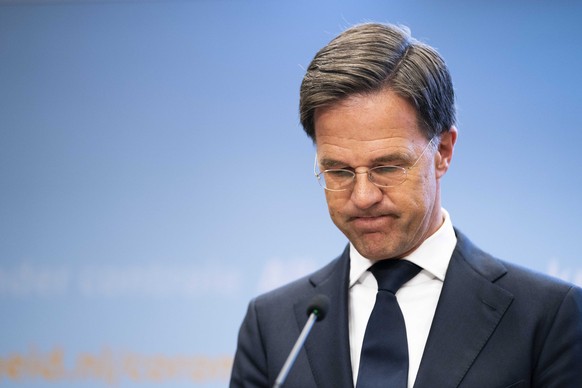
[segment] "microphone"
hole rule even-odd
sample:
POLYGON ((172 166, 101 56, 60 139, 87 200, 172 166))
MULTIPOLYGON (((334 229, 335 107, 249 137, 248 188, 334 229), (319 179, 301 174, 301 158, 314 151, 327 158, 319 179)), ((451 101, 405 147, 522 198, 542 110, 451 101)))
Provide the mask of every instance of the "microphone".
POLYGON ((273 388, 281 388, 296 359, 301 348, 304 344, 315 322, 323 320, 329 307, 329 298, 325 295, 319 294, 311 299, 306 311, 309 317, 282 368, 274 384, 273 388))

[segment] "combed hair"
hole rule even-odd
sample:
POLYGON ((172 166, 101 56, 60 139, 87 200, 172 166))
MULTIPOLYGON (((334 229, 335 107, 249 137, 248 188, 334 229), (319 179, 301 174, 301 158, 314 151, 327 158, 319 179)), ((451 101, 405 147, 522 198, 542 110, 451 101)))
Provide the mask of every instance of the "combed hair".
POLYGON ((454 93, 450 74, 444 61, 435 49, 412 38, 407 28, 387 24, 365 23, 349 28, 334 39, 317 53, 308 67, 300 88, 300 118, 302 126, 309 137, 315 142, 314 112, 318 108, 329 106, 353 95, 374 93, 386 89, 392 90, 413 105, 416 109, 420 127, 429 139, 449 130, 455 123, 454 93))

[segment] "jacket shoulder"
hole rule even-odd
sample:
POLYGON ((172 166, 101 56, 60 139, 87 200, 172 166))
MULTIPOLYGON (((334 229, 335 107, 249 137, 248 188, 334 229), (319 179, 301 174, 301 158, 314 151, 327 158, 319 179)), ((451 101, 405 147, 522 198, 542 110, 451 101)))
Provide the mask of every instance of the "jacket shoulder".
POLYGON ((582 292, 580 288, 570 283, 535 270, 495 257, 488 253, 482 250, 474 244, 464 235, 460 231, 455 230, 458 240, 454 255, 456 255, 468 264, 475 271, 492 282, 507 290, 513 294, 522 294, 525 296, 534 296, 538 295, 547 301, 548 298, 556 298, 561 299, 568 293, 572 291, 576 294, 582 292))
POLYGON ((312 294, 314 288, 334 275, 337 271, 341 271, 344 261, 348 259, 344 256, 346 252, 319 269, 298 279, 255 297, 252 303, 258 307, 269 306, 273 304, 278 305, 286 301, 293 301, 302 299, 312 294))

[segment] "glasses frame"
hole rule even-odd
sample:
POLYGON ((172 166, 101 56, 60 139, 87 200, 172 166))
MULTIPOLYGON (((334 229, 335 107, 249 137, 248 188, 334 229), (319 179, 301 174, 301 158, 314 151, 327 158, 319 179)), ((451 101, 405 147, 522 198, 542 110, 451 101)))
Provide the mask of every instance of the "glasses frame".
POLYGON ((377 166, 366 170, 358 172, 346 169, 327 169, 323 171, 317 172, 318 163, 317 152, 315 156, 314 167, 314 174, 320 186, 328 191, 336 192, 347 191, 353 185, 356 175, 365 173, 367 176, 369 181, 376 186, 384 188, 396 187, 402 184, 407 180, 408 172, 417 165, 437 136, 433 136, 430 140, 421 153, 411 166, 407 167, 388 165, 377 166), (393 185, 383 185, 373 181, 372 174, 371 172, 376 169, 385 168, 388 167, 402 170, 404 177, 400 183, 393 185), (337 189, 331 189, 322 184, 321 176, 328 172, 332 172, 334 171, 338 171, 350 173, 352 176, 350 181, 345 188, 337 189))

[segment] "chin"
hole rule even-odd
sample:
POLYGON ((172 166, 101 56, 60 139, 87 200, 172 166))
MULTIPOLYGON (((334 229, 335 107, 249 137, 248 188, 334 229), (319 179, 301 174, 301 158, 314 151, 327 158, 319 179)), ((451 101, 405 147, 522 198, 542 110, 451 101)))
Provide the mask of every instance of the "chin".
POLYGON ((372 246, 367 244, 362 246, 363 245, 357 246, 359 245, 354 244, 359 253, 363 256, 368 259, 375 260, 385 259, 387 258, 394 257, 393 250, 389 249, 384 246, 372 246))
POLYGON ((403 256, 406 252, 406 248, 402 244, 394 246, 386 243, 390 239, 385 235, 381 235, 376 238, 361 239, 353 244, 361 255, 372 260, 377 260, 391 258, 398 258, 403 256))

